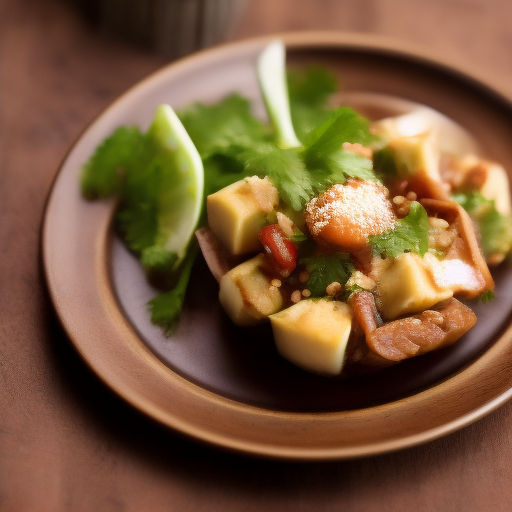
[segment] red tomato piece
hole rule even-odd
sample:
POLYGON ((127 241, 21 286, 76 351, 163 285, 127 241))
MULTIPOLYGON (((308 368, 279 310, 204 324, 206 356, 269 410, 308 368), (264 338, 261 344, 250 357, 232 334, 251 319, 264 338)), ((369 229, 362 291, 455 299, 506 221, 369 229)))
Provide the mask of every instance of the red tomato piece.
POLYGON ((296 267, 298 252, 297 246, 292 241, 288 240, 277 223, 263 227, 260 231, 258 237, 260 241, 263 245, 267 253, 271 256, 279 270, 291 273, 296 267))

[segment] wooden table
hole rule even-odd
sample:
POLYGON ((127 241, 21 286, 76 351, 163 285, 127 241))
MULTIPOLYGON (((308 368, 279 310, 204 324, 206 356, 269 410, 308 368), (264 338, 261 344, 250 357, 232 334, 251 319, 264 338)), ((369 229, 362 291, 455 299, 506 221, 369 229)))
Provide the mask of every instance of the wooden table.
MULTIPOLYGON (((165 63, 164 59, 102 36, 70 6, 56 0, 3 0, 0 4, 0 500, 0 511, 215 511, 308 510, 381 511, 511 511, 512 505, 512 402, 471 426, 427 445, 369 459, 331 463, 294 463, 272 462, 223 453, 196 444, 160 428, 112 395, 85 366, 58 324, 43 282, 40 258, 40 229, 45 202, 61 159, 87 124, 121 92, 165 63)), ((252 0, 233 37, 239 38, 285 30, 325 28, 386 34, 417 43, 458 58, 467 65, 511 83, 512 7, 502 0, 468 0, 464 1, 374 0, 252 0)))

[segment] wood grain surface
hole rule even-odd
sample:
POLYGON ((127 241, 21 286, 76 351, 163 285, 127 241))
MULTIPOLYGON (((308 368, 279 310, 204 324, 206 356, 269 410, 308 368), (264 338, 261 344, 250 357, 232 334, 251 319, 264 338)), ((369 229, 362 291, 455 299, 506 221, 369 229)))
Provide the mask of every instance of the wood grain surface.
MULTIPOLYGON (((227 454, 192 443, 155 425, 111 394, 86 367, 59 326, 45 288, 40 264, 40 229, 46 198, 61 160, 86 125, 123 91, 165 63, 164 59, 112 39, 98 31, 69 4, 55 0, 1 0, 0 13, 0 511, 259 511, 476 511, 511 511, 512 498, 512 406, 510 402, 480 421, 456 433, 420 447, 368 459, 326 463, 278 463, 227 454)), ((512 32, 510 3, 498 0, 421 1, 252 0, 232 39, 286 30, 323 28, 386 34, 453 56, 483 72, 512 83, 512 32)))

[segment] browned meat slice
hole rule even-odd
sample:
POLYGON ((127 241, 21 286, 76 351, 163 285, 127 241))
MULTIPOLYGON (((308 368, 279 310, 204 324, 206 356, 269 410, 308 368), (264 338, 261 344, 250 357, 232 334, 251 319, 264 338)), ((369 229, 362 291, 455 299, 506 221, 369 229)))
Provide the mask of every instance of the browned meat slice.
POLYGON ((477 241, 472 221, 466 211, 459 205, 453 201, 449 200, 422 199, 421 203, 425 208, 429 216, 437 216, 442 218, 455 227, 458 234, 448 251, 444 260, 449 260, 458 259, 466 263, 475 269, 477 278, 474 283, 461 294, 467 298, 471 298, 476 297, 488 289, 493 291, 494 287, 494 282, 488 267, 483 256, 477 241))
POLYGON ((350 301, 353 309, 355 318, 365 334, 367 344, 371 351, 388 360, 396 362, 446 346, 454 342, 475 325, 476 321, 476 316, 470 308, 453 298, 447 300, 420 314, 390 322, 382 325, 382 321, 378 315, 373 296, 370 292, 361 291, 354 294, 350 301))
POLYGON ((448 185, 433 178, 425 172, 418 172, 408 179, 408 183, 407 190, 414 191, 418 198, 431 198, 435 200, 445 200, 449 197, 450 188, 448 185))
POLYGON ((399 361, 449 345, 458 339, 465 333, 474 326, 477 320, 472 310, 457 300, 452 298, 418 315, 390 322, 372 332, 366 339, 371 350, 389 360, 399 361))
POLYGON ((350 304, 353 309, 355 319, 366 336, 368 336, 375 330, 383 325, 383 322, 378 313, 377 310, 373 294, 367 291, 359 291, 351 295, 350 300, 350 304))

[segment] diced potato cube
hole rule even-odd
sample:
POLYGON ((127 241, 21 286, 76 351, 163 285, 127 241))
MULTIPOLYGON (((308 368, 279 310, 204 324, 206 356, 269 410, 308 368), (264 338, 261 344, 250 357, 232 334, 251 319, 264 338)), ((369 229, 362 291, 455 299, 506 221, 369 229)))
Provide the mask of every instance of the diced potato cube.
POLYGON ((496 208, 502 214, 507 215, 512 212, 511 198, 509 181, 507 173, 503 166, 491 161, 481 160, 478 156, 471 154, 458 157, 452 157, 450 160, 450 166, 456 178, 455 183, 453 183, 454 188, 462 190, 473 189, 477 189, 487 200, 494 200, 496 208))
POLYGON ((405 177, 418 173, 424 173, 430 178, 436 181, 441 181, 439 170, 439 154, 434 135, 430 132, 426 132, 421 134, 412 136, 396 138, 391 141, 388 146, 393 156, 399 174, 405 177))
POLYGON ((261 179, 257 177, 252 177, 232 184, 207 197, 207 211, 209 227, 230 251, 234 255, 246 254, 258 250, 261 246, 258 239, 259 230, 266 224, 266 217, 279 202, 277 190, 268 179, 261 179))
POLYGON ((493 163, 486 163, 487 175, 484 183, 480 190, 481 194, 487 199, 494 200, 496 209, 502 214, 507 215, 511 213, 511 202, 509 181, 506 171, 501 165, 493 163))
POLYGON ((450 289, 438 287, 425 267, 421 257, 412 253, 404 253, 395 258, 391 265, 382 275, 377 289, 379 306, 386 319, 390 320, 405 314, 418 312, 427 309, 435 304, 452 296, 454 292, 450 289))
POLYGON ((294 364, 304 369, 312 372, 330 376, 339 375, 344 367, 345 351, 351 330, 352 320, 352 309, 345 303, 336 301, 314 300, 301 300, 294 305, 280 312, 270 316, 274 338, 278 352, 285 358, 294 364))
POLYGON ((265 267, 265 258, 263 254, 259 255, 235 267, 222 277, 220 284, 219 298, 223 307, 235 324, 242 325, 253 325, 282 309, 283 301, 280 289, 271 285, 272 277, 261 270, 265 267))

